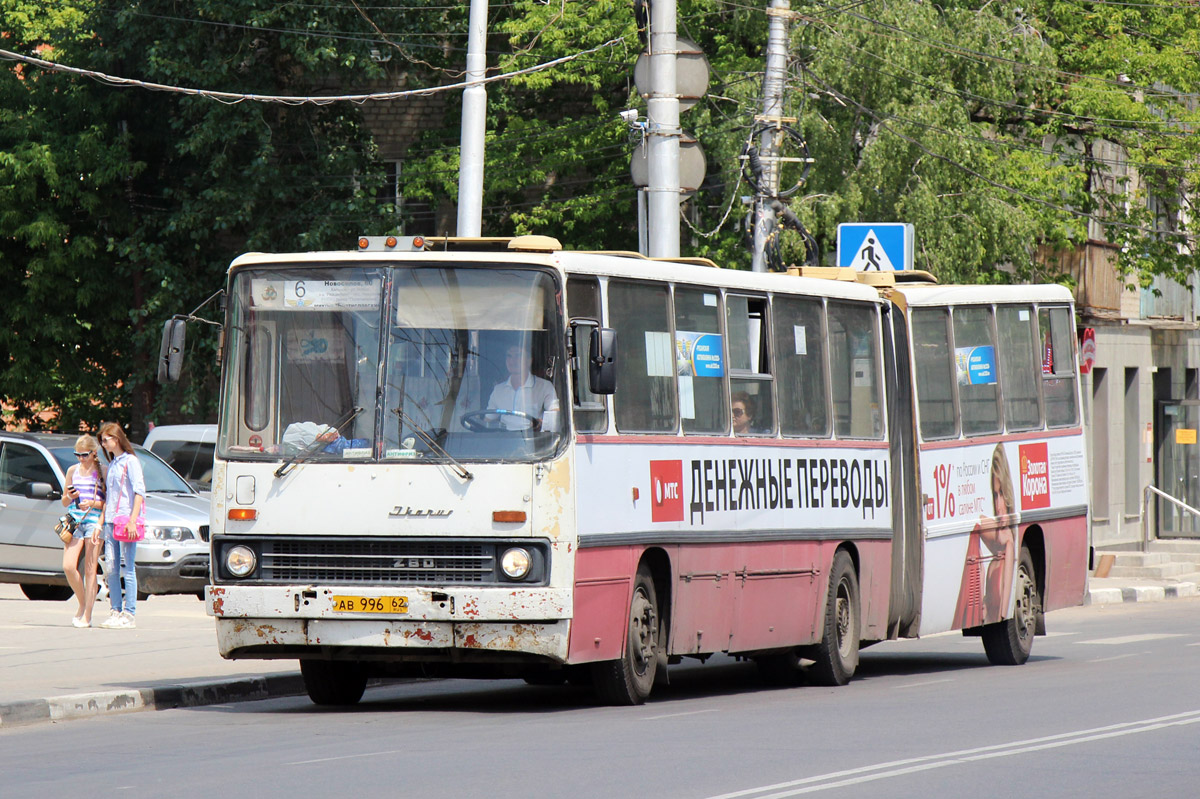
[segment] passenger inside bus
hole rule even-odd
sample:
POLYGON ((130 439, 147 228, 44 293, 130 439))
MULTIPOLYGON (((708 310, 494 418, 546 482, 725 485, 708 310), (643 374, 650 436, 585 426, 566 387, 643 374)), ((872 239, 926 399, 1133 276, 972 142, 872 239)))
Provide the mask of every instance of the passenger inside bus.
POLYGON ((736 436, 753 435, 760 432, 755 426, 756 403, 749 393, 744 391, 737 391, 732 394, 731 410, 733 431, 736 436))

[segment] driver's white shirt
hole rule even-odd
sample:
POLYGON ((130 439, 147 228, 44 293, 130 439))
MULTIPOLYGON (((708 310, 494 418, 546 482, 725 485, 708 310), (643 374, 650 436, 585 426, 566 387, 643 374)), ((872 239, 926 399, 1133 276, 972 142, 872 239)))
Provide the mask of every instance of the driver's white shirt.
MULTIPOLYGON (((513 388, 510 380, 506 380, 494 387, 487 404, 487 408, 515 411, 527 414, 542 422, 542 429, 549 432, 556 431, 559 402, 553 386, 549 381, 530 374, 520 388, 513 388)), ((501 417, 506 428, 513 429, 524 429, 528 424, 525 420, 501 417)))

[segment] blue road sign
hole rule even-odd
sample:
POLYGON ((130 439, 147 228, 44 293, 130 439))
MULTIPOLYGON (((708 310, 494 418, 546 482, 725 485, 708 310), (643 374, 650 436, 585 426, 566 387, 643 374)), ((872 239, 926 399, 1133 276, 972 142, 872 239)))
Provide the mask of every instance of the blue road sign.
POLYGON ((837 241, 837 266, 850 267, 860 271, 890 271, 913 269, 914 227, 907 223, 845 223, 838 226, 837 241))

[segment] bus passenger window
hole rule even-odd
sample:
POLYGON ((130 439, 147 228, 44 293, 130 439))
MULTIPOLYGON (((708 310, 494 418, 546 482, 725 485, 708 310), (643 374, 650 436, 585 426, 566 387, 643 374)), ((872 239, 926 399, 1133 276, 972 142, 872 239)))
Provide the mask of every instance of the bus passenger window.
POLYGON ((767 322, 768 304, 766 298, 729 294, 726 298, 726 315, 727 347, 730 372, 731 421, 736 435, 768 435, 775 433, 773 383, 770 359, 770 342, 767 322), (743 401, 743 413, 752 417, 750 422, 739 427, 739 417, 735 415, 739 399, 743 401))
POLYGON ((1074 348, 1074 320, 1070 309, 1066 307, 1044 307, 1039 310, 1039 318, 1042 347, 1042 365, 1043 387, 1047 425, 1051 427, 1062 427, 1078 424, 1077 390, 1075 381, 1077 369, 1074 348))
POLYGON ((1034 315, 1031 306, 1006 306, 997 306, 996 318, 999 347, 1000 381, 1006 429, 1010 431, 1032 430, 1041 427, 1038 384, 1038 365, 1034 315))
POLYGON ((825 363, 825 337, 821 302, 776 295, 772 303, 774 348, 778 387, 780 428, 783 435, 818 437, 827 437, 829 433, 828 394, 825 363))
POLYGON ((677 288, 675 292, 675 335, 680 414, 684 433, 725 433, 730 427, 730 416, 726 406, 724 345, 720 330, 720 296, 716 289, 677 288))
POLYGON ((957 429, 954 399, 954 368, 949 346, 949 311, 944 308, 932 309, 914 309, 911 314, 911 321, 920 431, 923 439, 951 438, 957 434, 957 429))
POLYGON ((954 309, 953 316, 956 374, 959 391, 959 401, 964 435, 997 433, 1000 429, 996 356, 991 307, 982 306, 963 306, 954 309))
POLYGON ((883 434, 882 411, 879 384, 879 329, 874 306, 831 302, 828 306, 831 381, 836 436, 850 438, 880 438, 883 434))
POLYGON ((671 334, 668 288, 660 284, 613 281, 608 286, 610 326, 616 329, 621 343, 617 374, 617 392, 614 396, 614 409, 617 427, 621 432, 675 432, 677 428, 676 414, 675 353, 671 334))
MULTIPOLYGON (((603 432, 608 428, 606 398, 592 393, 589 388, 588 363, 585 359, 590 353, 577 353, 576 363, 577 367, 572 377, 574 395, 572 404, 574 424, 578 432, 603 432)), ((584 318, 602 322, 599 283, 595 278, 569 278, 567 284, 567 309, 569 318, 584 318)), ((590 341, 576 342, 586 348, 590 346, 590 341)))

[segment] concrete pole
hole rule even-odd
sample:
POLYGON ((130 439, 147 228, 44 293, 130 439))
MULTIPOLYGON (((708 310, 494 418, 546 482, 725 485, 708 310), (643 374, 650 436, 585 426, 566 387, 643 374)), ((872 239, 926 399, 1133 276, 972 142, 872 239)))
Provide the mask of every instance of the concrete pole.
POLYGON ((680 249, 679 108, 676 84, 677 37, 676 32, 676 0, 650 0, 650 92, 648 102, 648 139, 647 144, 649 195, 649 253, 651 257, 678 258, 680 249))
POLYGON ((770 202, 778 195, 780 178, 779 161, 779 124, 783 109, 783 97, 787 66, 790 11, 790 0, 772 0, 768 9, 769 28, 764 81, 764 101, 761 121, 769 127, 760 136, 759 151, 762 168, 759 191, 754 201, 754 247, 752 259, 752 271, 767 272, 765 249, 770 238, 776 232, 777 219, 770 202))
POLYGON ((463 93, 460 141, 460 168, 457 225, 457 235, 463 237, 479 237, 481 232, 487 92, 481 81, 485 77, 486 63, 486 29, 488 6, 487 0, 471 0, 469 15, 469 31, 466 76, 467 87, 463 93))

